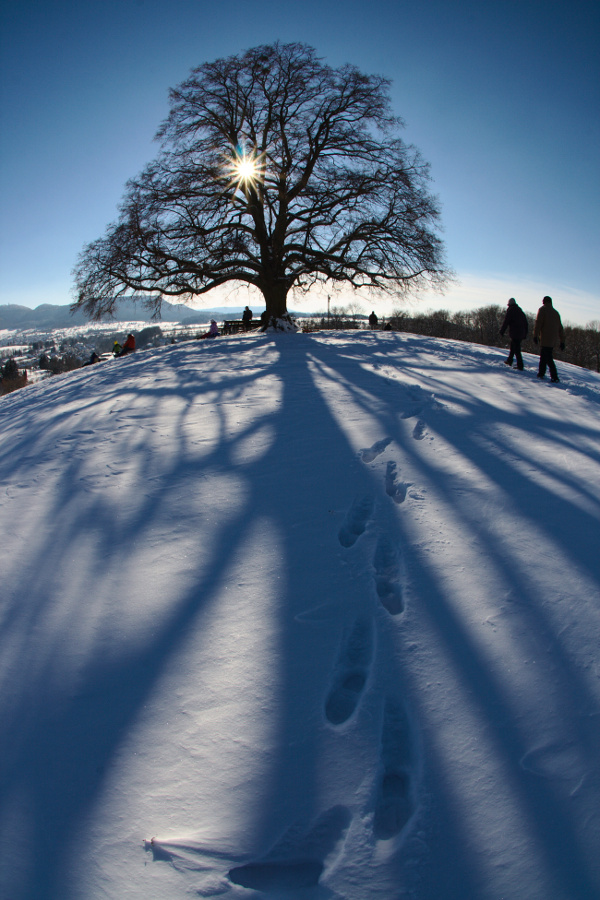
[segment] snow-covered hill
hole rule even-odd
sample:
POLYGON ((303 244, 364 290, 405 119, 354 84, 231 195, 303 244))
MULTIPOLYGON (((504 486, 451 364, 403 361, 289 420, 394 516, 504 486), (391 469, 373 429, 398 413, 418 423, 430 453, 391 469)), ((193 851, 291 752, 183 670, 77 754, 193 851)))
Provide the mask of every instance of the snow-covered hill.
POLYGON ((361 332, 306 335, 245 335, 145 351, 28 387, 0 401, 0 886, 4 900, 174 900, 192 897, 376 900, 590 900, 600 895, 600 376, 561 364, 559 386, 537 381, 532 357, 525 373, 507 370, 500 350, 409 335, 361 332))

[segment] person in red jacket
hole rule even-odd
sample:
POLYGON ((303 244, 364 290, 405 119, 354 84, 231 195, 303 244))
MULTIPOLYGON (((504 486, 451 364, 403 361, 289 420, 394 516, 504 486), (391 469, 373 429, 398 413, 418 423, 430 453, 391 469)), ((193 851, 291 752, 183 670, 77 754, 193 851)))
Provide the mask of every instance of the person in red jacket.
POLYGON ((130 333, 125 341, 119 354, 117 355, 122 356, 135 351, 136 348, 135 343, 135 339, 134 335, 130 333))

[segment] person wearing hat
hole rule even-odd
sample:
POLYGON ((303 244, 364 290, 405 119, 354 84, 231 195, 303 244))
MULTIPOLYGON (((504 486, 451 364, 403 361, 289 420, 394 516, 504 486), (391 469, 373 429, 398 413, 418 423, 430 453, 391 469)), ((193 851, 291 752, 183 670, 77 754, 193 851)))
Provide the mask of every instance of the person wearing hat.
POLYGON ((521 351, 521 342, 527 337, 528 329, 528 323, 526 315, 516 302, 515 298, 511 297, 508 302, 507 310, 505 318, 500 330, 502 336, 508 327, 510 342, 509 357, 503 362, 507 365, 512 367, 513 359, 516 358, 517 366, 518 370, 523 370, 524 366, 521 351))
POLYGON ((219 336, 219 332, 217 322, 212 318, 210 322, 209 330, 199 337, 203 340, 215 338, 217 336, 219 336))
POLYGON ((561 351, 565 349, 565 335, 560 315, 552 304, 552 299, 546 295, 543 299, 543 304, 538 311, 534 331, 533 339, 535 344, 540 344, 540 354, 538 378, 542 380, 545 376, 547 366, 549 368, 552 382, 559 382, 558 374, 553 357, 554 346, 559 342, 561 351))

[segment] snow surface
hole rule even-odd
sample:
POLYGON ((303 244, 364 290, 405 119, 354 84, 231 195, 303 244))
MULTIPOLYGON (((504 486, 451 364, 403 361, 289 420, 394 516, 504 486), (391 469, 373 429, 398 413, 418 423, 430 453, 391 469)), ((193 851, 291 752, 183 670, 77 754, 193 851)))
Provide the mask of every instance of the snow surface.
POLYGON ((533 356, 523 373, 507 370, 500 350, 410 335, 357 332, 304 335, 251 334, 149 350, 35 384, 0 400, 0 517, 2 565, 0 620, 0 892, 2 900, 172 900, 195 897, 373 900, 591 900, 600 894, 600 375, 559 363, 560 385, 538 382, 533 356))

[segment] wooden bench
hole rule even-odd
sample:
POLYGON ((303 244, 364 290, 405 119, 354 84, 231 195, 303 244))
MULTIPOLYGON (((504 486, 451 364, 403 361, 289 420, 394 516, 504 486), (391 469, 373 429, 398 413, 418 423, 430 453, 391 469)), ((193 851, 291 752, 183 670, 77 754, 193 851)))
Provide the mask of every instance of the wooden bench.
POLYGON ((223 335, 237 334, 239 331, 252 330, 261 327, 260 317, 252 320, 247 324, 240 320, 224 320, 222 331, 223 335))

